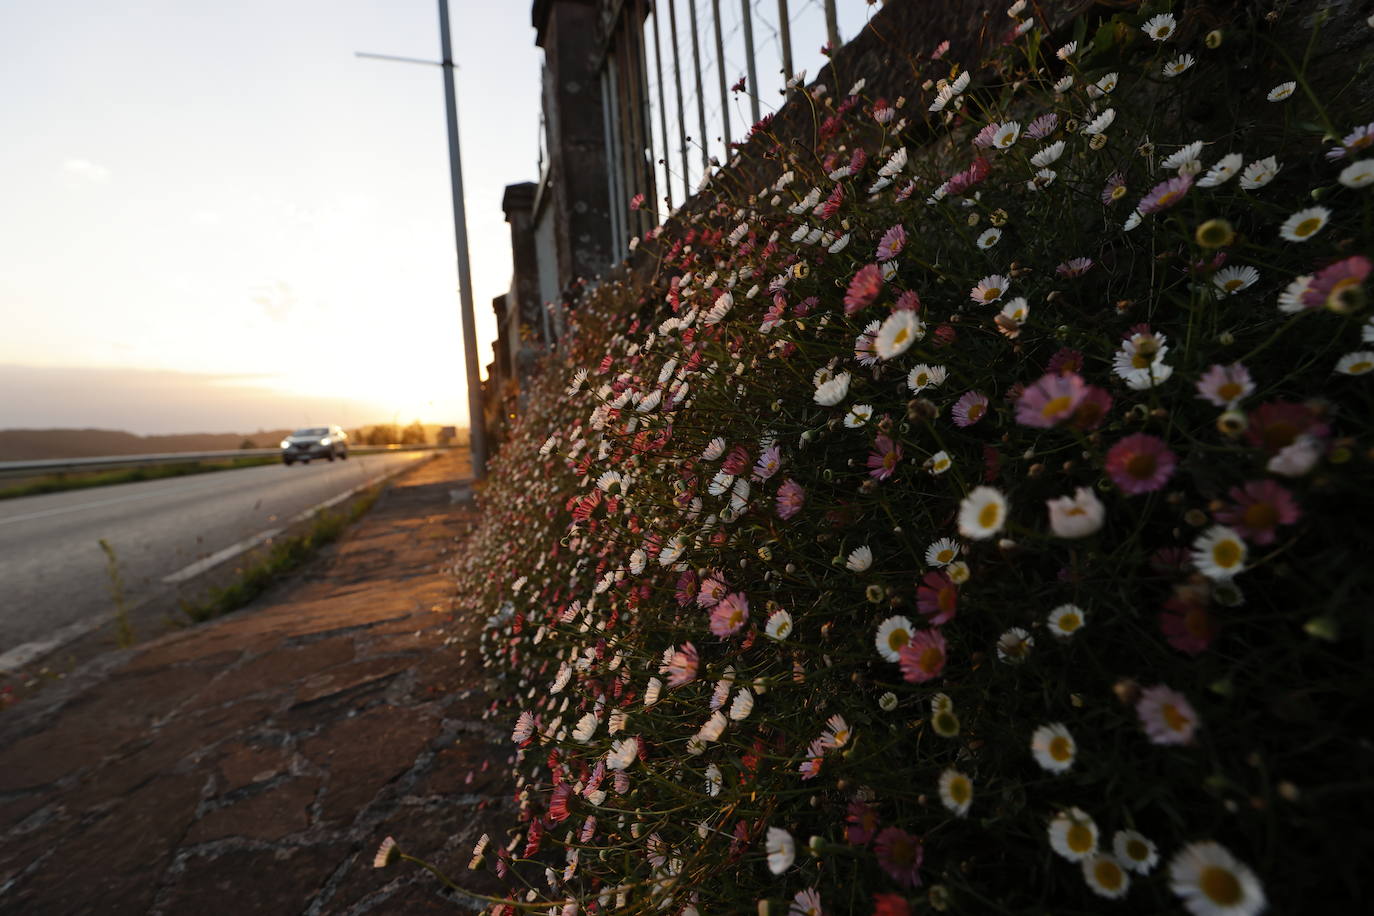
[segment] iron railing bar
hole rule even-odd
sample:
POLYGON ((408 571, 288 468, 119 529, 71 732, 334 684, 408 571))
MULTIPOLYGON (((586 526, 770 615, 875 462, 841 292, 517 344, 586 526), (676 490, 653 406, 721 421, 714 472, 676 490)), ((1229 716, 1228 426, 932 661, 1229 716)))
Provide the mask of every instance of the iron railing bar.
MULTIPOLYGON (((673 209, 673 200, 670 177, 670 160, 666 113, 666 106, 663 83, 663 73, 659 25, 658 20, 659 5, 658 0, 654 0, 652 10, 654 43, 661 136, 662 141, 666 208, 670 213, 673 209)), ((657 199, 655 199, 655 208, 657 208, 657 199)))
POLYGON ((673 55, 680 147, 683 168, 682 175, 684 191, 684 202, 691 197, 690 173, 686 129, 686 115, 683 96, 678 35, 675 10, 676 0, 669 0, 670 27, 673 46, 673 55))
POLYGON ((703 174, 710 169, 709 138, 707 128, 706 114, 700 52, 698 37, 698 25, 695 0, 687 0, 690 17, 691 31, 691 38, 695 75, 697 105, 700 131, 699 142, 702 154, 703 174))

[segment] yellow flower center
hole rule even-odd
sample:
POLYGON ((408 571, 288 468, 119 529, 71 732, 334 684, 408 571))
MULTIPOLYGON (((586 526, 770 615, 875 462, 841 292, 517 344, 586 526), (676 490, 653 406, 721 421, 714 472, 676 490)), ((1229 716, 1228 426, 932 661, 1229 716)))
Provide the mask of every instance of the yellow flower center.
POLYGON ((891 650, 895 652, 906 646, 909 642, 910 638, 910 633, 906 630, 898 627, 888 634, 888 644, 891 650))
POLYGON ((1226 281, 1223 288, 1228 293, 1233 292, 1241 288, 1244 284, 1244 280, 1240 278, 1233 278, 1226 281))
POLYGON ((1000 507, 995 503, 987 503, 980 511, 978 515, 978 521, 980 526, 987 529, 994 528, 1000 517, 1000 507))
POLYGON ((1253 529, 1268 529, 1276 526, 1279 521, 1279 515, 1277 510, 1271 503, 1255 503, 1246 508, 1243 518, 1246 526, 1253 529))
POLYGON ((976 422, 984 414, 986 407, 981 402, 968 407, 967 415, 970 422, 976 422))
POLYGON ((1162 706, 1161 712, 1168 727, 1173 731, 1180 732, 1184 732, 1191 723, 1191 719, 1181 712, 1175 704, 1167 703, 1162 706))
POLYGON ((1184 192, 1180 190, 1170 190, 1161 195, 1158 199, 1156 206, 1160 208, 1166 207, 1174 202, 1182 196, 1184 192))
POLYGON ((927 672, 931 672, 936 670, 943 664, 944 658, 943 652, 937 647, 931 646, 922 651, 920 658, 920 664, 923 670, 927 672))
POLYGON ((1203 893, 1211 902, 1225 906, 1235 906, 1243 900, 1243 890, 1238 879, 1231 871, 1219 866, 1207 866, 1200 874, 1198 884, 1203 893))
POLYGON ((1116 863, 1106 859, 1100 859, 1094 866, 1093 874, 1098 884, 1106 890, 1113 891, 1120 889, 1124 879, 1124 874, 1122 870, 1116 863))
POLYGON ((1374 362, 1365 359, 1364 361, 1356 362, 1349 365, 1346 370, 1348 374, 1355 375, 1367 373, 1374 368, 1374 362))
POLYGON ((956 804, 962 805, 971 798, 971 787, 969 782, 966 778, 958 777, 951 780, 948 789, 950 797, 956 804))
POLYGON ((1240 397, 1243 391, 1243 385, 1233 381, 1229 381, 1224 383, 1217 388, 1217 394, 1220 399, 1228 402, 1240 397))
POLYGON ((1067 632, 1075 632, 1081 625, 1081 618, 1076 614, 1070 613, 1059 617, 1058 625, 1061 630, 1067 632))
POLYGON ((1237 565, 1241 558, 1241 547, 1237 542, 1231 539, 1226 539, 1214 544, 1212 551, 1213 562, 1221 569, 1229 569, 1237 565))
POLYGON ((1048 401, 1041 410, 1042 417, 1049 419, 1068 410, 1072 404, 1072 398, 1068 395, 1062 395, 1048 401))
POLYGON ((994 301, 1002 295, 1003 290, 999 287, 987 287, 983 294, 983 300, 986 302, 994 301))
POLYGON ((1300 238, 1304 238, 1316 232, 1322 226, 1322 220, 1318 217, 1310 217, 1297 225, 1294 230, 1294 234, 1300 238))
POLYGON ((947 711, 942 711, 935 716, 933 720, 933 725, 937 734, 946 737, 950 737, 959 734, 959 722, 957 717, 954 713, 947 711))
POLYGON ((945 548, 938 552, 937 557, 937 562, 943 565, 952 561, 955 555, 953 549, 945 548))
POLYGON ((1063 762, 1071 760, 1073 755, 1073 751, 1071 743, 1069 739, 1063 736, 1055 736, 1050 742, 1047 749, 1050 757, 1054 760, 1059 762, 1063 762))
POLYGON ((1127 842, 1125 849, 1126 855, 1134 861, 1141 862, 1146 861, 1149 856, 1149 850, 1147 845, 1143 842, 1137 839, 1133 839, 1127 842))
POLYGON ((919 387, 925 387, 929 382, 929 376, 924 373, 919 373, 916 377, 916 382, 919 387))
POLYGON ((1084 853, 1092 850, 1095 843, 1094 832, 1084 824, 1075 822, 1070 827, 1066 835, 1066 844, 1070 850, 1079 853, 1084 853))
POLYGON ((907 341, 910 335, 908 329, 904 328, 900 328, 893 339, 893 345, 899 345, 907 341))
POLYGON ((1119 185, 1114 187, 1111 194, 1111 200, 1116 201, 1125 197, 1127 193, 1127 189, 1125 185, 1119 185))

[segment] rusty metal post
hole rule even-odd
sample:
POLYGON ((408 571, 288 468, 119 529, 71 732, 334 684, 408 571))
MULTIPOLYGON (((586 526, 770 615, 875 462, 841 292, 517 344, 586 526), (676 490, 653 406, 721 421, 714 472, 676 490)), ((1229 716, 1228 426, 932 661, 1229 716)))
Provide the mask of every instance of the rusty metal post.
POLYGON ((731 142, 729 100, 724 55, 720 10, 720 0, 712 0, 712 7, 719 88, 723 137, 727 159, 731 142))
POLYGON ((669 0, 670 26, 673 49, 673 57, 681 157, 682 161, 682 178, 684 190, 684 201, 691 196, 686 128, 686 117, 682 86, 679 45, 676 19, 675 4, 676 0, 669 0))
POLYGON ((701 63, 698 36, 698 25, 695 0, 687 0, 690 18, 692 48, 700 132, 699 140, 702 154, 703 174, 710 168, 710 160, 701 63))
POLYGON ((794 76, 790 30, 790 19, 788 5, 788 0, 778 0, 780 42, 784 80, 784 84, 794 76))
POLYGON ((760 118, 759 86, 757 76, 754 39, 752 21, 751 0, 741 0, 742 16, 748 83, 748 91, 750 102, 752 123, 757 124, 760 118))
MULTIPOLYGON (((663 71, 658 13, 659 9, 657 1, 652 8, 654 45, 656 66, 656 75, 661 139, 662 143, 664 172, 664 188, 667 211, 673 210, 673 199, 669 177, 670 171, 669 143, 666 116, 666 106, 663 82, 663 71)), ((665 213, 660 215, 660 220, 667 218, 665 213)), ((655 210, 658 204, 655 200, 655 210)))

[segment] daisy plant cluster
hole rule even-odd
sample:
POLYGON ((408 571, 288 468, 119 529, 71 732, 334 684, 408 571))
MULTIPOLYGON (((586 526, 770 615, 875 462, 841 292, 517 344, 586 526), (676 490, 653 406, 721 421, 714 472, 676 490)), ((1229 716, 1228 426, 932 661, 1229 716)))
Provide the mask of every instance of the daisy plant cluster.
POLYGON ((487 718, 509 732, 516 785, 508 834, 485 840, 472 862, 510 882, 502 913, 1186 913, 1208 916, 1349 909, 1370 842, 1370 743, 1374 485, 1374 112, 1354 77, 1322 57, 1321 17, 1268 15, 1249 4, 1116 4, 1050 35, 1018 1, 962 60, 944 44, 928 49, 900 98, 869 97, 860 74, 798 92, 815 119, 799 143, 763 124, 688 208, 639 243, 639 270, 590 292, 577 307, 573 343, 550 359, 481 496, 486 520, 456 568, 459 592, 487 620, 480 648, 492 698, 487 718))

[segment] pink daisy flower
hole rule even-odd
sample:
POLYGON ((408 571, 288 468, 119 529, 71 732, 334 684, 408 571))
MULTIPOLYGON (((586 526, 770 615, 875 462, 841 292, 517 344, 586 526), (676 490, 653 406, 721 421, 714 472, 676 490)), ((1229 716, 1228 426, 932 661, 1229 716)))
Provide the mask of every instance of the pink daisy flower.
POLYGON ((667 672, 669 686, 674 688, 682 686, 694 680, 697 674, 699 663, 699 655, 693 643, 687 641, 681 648, 676 650, 668 663, 667 672))
POLYGON ((1063 347, 1053 354, 1047 364, 1046 371, 1053 374, 1062 375, 1081 372, 1084 366, 1084 356, 1082 352, 1073 348, 1063 347))
POLYGON ((955 404, 952 411, 955 424, 960 427, 968 427, 976 423, 985 415, 989 401, 987 397, 978 391, 967 391, 955 404))
POLYGON ((1204 399, 1217 406, 1227 408, 1232 407, 1241 399, 1253 392, 1255 386, 1246 367, 1240 363, 1235 363, 1229 366, 1214 365, 1200 378, 1197 384, 1198 397, 1204 399))
POLYGON ((1125 494, 1135 495, 1154 491, 1164 487, 1176 467, 1176 459, 1174 454, 1161 439, 1148 434, 1138 433, 1126 437, 1115 444, 1107 453, 1106 470, 1113 481, 1125 494))
POLYGON ((947 645, 946 640, 938 629, 928 629, 913 634, 907 645, 899 649, 899 665, 906 681, 916 683, 923 683, 939 676, 945 667, 947 645))
POLYGON ((728 586, 722 576, 717 571, 704 576, 699 586, 697 594, 697 601, 700 607, 713 607, 728 593, 728 586))
POLYGON ((1191 743, 1199 724, 1199 717, 1185 696, 1163 684, 1144 689, 1135 707, 1144 730, 1152 743, 1159 745, 1183 745, 1191 743))
POLYGON ((1058 116, 1054 112, 1038 116, 1030 122, 1025 132, 1026 137, 1033 140, 1040 140, 1050 135, 1056 129, 1058 122, 1058 116))
POLYGON ((881 268, 874 263, 861 268, 850 281, 843 301, 845 314, 850 315, 873 303, 881 293, 883 282, 881 268))
POLYGON ((867 463, 870 470, 869 475, 879 480, 889 480, 893 475, 896 467, 903 455, 900 445, 894 443, 892 439, 885 435, 878 435, 875 441, 875 451, 868 456, 867 463))
POLYGON ((1159 620, 1161 630, 1169 644, 1175 649, 1195 656, 1207 650, 1218 633, 1219 626, 1205 605, 1175 597, 1166 602, 1159 620))
POLYGON ((769 479, 776 473, 780 466, 780 446, 774 445, 763 451, 754 468, 752 476, 754 480, 759 482, 769 479))
POLYGON ((923 862, 924 849, 917 837, 897 827, 888 827, 878 833, 875 839, 874 852, 880 865, 887 874, 904 887, 912 888, 921 885, 919 870, 923 862))
POLYGON ((958 586, 942 571, 927 572, 917 590, 918 611, 929 619, 930 624, 938 627, 953 619, 956 613, 958 601, 958 586))
POLYGON ((803 487, 794 480, 789 479, 782 484, 776 496, 777 514, 784 520, 790 519, 799 513, 805 501, 805 492, 803 487))
POLYGON ((1374 267, 1369 259, 1359 254, 1330 265, 1317 273, 1301 297, 1302 304, 1309 308, 1326 308, 1341 313, 1349 311, 1359 303, 1360 288, 1374 267))
POLYGON ((1109 178, 1101 193, 1100 199, 1103 204, 1109 206, 1124 198, 1127 192, 1125 177, 1121 172, 1114 172, 1109 178))
POLYGON ((888 261, 896 257, 905 247, 907 240, 907 233, 902 225, 893 225, 881 238, 877 252, 878 261, 888 261))
POLYGON ((1157 184, 1140 202, 1137 209, 1142 215, 1146 215, 1167 209, 1179 203, 1190 189, 1193 183, 1193 177, 1186 175, 1181 175, 1157 184))
POLYGON ((920 311, 922 306, 919 295, 914 291, 909 290, 902 293, 897 299, 893 307, 894 311, 920 311))
POLYGON ((710 616, 710 629, 713 634, 722 638, 735 634, 743 627, 749 616, 748 601, 742 593, 736 592, 728 595, 715 605, 710 616))
POLYGON ((798 767, 799 772, 804 780, 812 779, 819 775, 826 750, 821 739, 817 738, 809 745, 805 756, 798 767))
POLYGON ((694 601, 698 591, 698 581, 695 572, 689 569, 682 572, 676 584, 675 597, 679 606, 685 607, 694 601))
POLYGON ((846 815, 846 840, 853 845, 863 845, 873 838, 879 826, 879 819, 873 808, 859 798, 854 798, 849 803, 846 815))
POLYGON ((1073 415, 1072 422, 1076 428, 1086 430, 1094 429, 1098 427, 1112 407, 1113 400, 1106 390, 1096 386, 1088 386, 1073 415))
POLYGON ((1271 545, 1276 538, 1276 528, 1280 525, 1294 524, 1302 514, 1291 493, 1275 481, 1262 479, 1250 481, 1239 487, 1232 487, 1229 492, 1233 505, 1225 507, 1214 513, 1216 520, 1231 527, 1241 536, 1257 545, 1271 545))
POLYGON ((1062 263, 1056 267, 1056 272, 1062 277, 1070 279, 1080 277, 1093 267, 1094 262, 1091 258, 1083 257, 1077 257, 1062 263))
POLYGON ((1329 433, 1329 427, 1320 421, 1312 409, 1302 404, 1284 401, 1275 401, 1262 404, 1249 414, 1246 435, 1251 444, 1263 448, 1271 454, 1276 454, 1294 443, 1302 436, 1325 438, 1329 433))
POLYGON ((1050 373, 1045 375, 1024 390, 1017 401, 1016 420, 1023 425, 1039 428, 1050 428, 1072 417, 1088 388, 1079 375, 1050 373))

